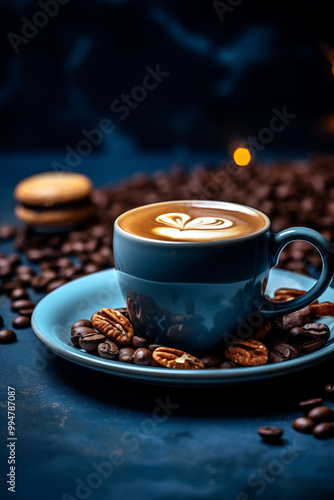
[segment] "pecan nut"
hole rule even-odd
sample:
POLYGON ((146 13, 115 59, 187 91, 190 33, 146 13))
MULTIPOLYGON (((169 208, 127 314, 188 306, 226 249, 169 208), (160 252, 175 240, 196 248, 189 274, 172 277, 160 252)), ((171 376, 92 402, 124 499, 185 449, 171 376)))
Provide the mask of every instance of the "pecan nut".
POLYGON ((225 357, 231 361, 243 366, 254 366, 263 365, 268 362, 268 348, 262 343, 257 340, 253 339, 247 339, 243 340, 239 340, 235 341, 229 346, 225 348, 224 353, 225 357))
POLYGON ((112 340, 118 345, 122 347, 130 346, 134 334, 134 330, 132 325, 128 319, 123 314, 117 310, 108 308, 104 308, 93 314, 91 320, 94 328, 112 340))
POLYGON ((314 304, 310 304, 309 308, 312 314, 317 317, 330 316, 334 316, 334 303, 328 302, 321 302, 323 303, 314 304))
POLYGON ((152 354, 153 359, 161 365, 168 368, 179 369, 204 369, 205 367, 202 361, 194 356, 188 353, 181 350, 176 349, 167 347, 157 347, 152 354))

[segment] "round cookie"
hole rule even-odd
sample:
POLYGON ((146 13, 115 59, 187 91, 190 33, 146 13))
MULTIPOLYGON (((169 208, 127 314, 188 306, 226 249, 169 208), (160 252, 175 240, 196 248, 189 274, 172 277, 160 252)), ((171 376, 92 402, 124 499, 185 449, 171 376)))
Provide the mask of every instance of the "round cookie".
POLYGON ((18 203, 15 209, 16 216, 24 222, 30 225, 44 227, 59 227, 70 226, 82 222, 92 215, 93 209, 91 202, 92 184, 89 178, 81 174, 64 172, 48 172, 35 175, 21 181, 16 187, 14 193, 14 197, 18 203))

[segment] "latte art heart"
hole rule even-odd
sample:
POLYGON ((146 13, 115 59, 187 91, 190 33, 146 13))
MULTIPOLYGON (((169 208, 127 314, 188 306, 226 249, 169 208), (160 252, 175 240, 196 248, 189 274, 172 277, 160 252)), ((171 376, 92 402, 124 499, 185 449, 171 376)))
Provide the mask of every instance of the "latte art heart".
POLYGON ((189 215, 182 213, 174 212, 160 215, 156 217, 156 221, 160 223, 179 230, 179 231, 194 230, 219 230, 233 226, 233 222, 227 219, 216 217, 207 217, 205 216, 192 219, 189 215))
POLYGON ((146 239, 170 242, 203 242, 217 240, 226 240, 246 236, 261 230, 268 223, 263 216, 254 209, 225 202, 213 202, 201 200, 174 201, 157 203, 135 208, 121 215, 118 220, 119 227, 129 233, 146 239))

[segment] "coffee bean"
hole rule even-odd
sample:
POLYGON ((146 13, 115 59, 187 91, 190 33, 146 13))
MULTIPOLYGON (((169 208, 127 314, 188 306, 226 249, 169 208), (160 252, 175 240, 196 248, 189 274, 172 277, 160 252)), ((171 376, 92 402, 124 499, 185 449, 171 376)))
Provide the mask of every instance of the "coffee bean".
POLYGON ((103 358, 104 358, 112 360, 116 359, 118 357, 119 349, 117 345, 112 341, 110 339, 106 339, 106 340, 98 345, 98 354, 103 358))
POLYGON ((0 267, 0 278, 2 278, 7 277, 11 275, 13 271, 12 267, 8 262, 7 264, 0 267))
POLYGON ((97 350, 99 344, 105 341, 106 340, 105 336, 101 334, 94 331, 95 332, 85 334, 80 336, 78 340, 79 346, 83 349, 88 352, 93 352, 97 350))
POLYGON ((81 325, 83 326, 80 326, 72 327, 71 332, 71 338, 72 344, 76 347, 81 347, 79 340, 88 335, 93 335, 97 333, 92 327, 81 325))
POLYGON ((219 366, 220 369, 229 369, 238 367, 238 365, 232 361, 223 361, 219 366))
POLYGON ((311 318, 311 314, 309 308, 310 307, 305 307, 305 308, 281 317, 275 318, 275 322, 279 328, 289 331, 293 328, 297 326, 301 326, 310 322, 311 318))
POLYGON ((289 336, 290 340, 296 344, 301 344, 308 343, 313 340, 316 341, 321 340, 325 343, 330 337, 330 331, 329 327, 325 324, 319 323, 309 323, 299 327, 295 327, 289 332, 289 336))
POLYGON ((20 299, 13 301, 11 307, 12 311, 18 312, 19 311, 23 309, 27 309, 34 308, 34 306, 33 302, 27 299, 20 299))
POLYGON ((140 348, 135 351, 133 355, 133 359, 135 364, 143 366, 146 366, 150 365, 152 358, 152 354, 150 350, 146 348, 140 348))
POLYGON ((273 426, 262 426, 257 429, 258 434, 262 437, 263 441, 264 441, 268 443, 279 443, 284 432, 282 428, 273 426))
POLYGON ((109 258, 107 258, 100 253, 101 252, 97 252, 93 254, 90 257, 93 262, 100 267, 103 267, 109 263, 109 258))
POLYGON ((80 319, 82 320, 78 320, 74 323, 73 324, 71 328, 72 330, 80 326, 84 326, 88 327, 93 328, 92 325, 91 321, 86 319, 80 319))
POLYGON ((160 344, 150 344, 148 347, 148 350, 149 348, 150 352, 154 352, 157 348, 162 347, 164 346, 160 344))
POLYGON ((325 387, 325 394, 328 399, 332 401, 334 400, 334 384, 327 384, 325 387))
POLYGON ((84 272, 88 274, 94 273, 99 271, 102 269, 101 266, 100 266, 93 262, 87 262, 84 266, 84 272))
POLYGON ((287 343, 278 343, 271 349, 270 353, 269 358, 272 363, 276 363, 285 361, 297 358, 299 356, 299 352, 297 348, 287 343))
POLYGON ((308 417, 299 417, 293 421, 292 426, 296 431, 309 434, 312 433, 313 429, 316 425, 315 421, 308 417))
POLYGON ((25 316, 29 316, 29 317, 33 314, 34 308, 35 307, 30 307, 32 308, 24 308, 17 311, 18 313, 19 314, 25 316))
POLYGON ((309 411, 307 415, 310 418, 316 422, 329 422, 333 420, 334 418, 334 413, 332 409, 326 406, 317 406, 309 411))
POLYGON ((319 439, 326 439, 334 437, 334 425, 328 422, 323 422, 318 424, 314 427, 313 432, 314 437, 315 437, 319 439))
POLYGON ((214 354, 208 354, 203 356, 202 356, 199 358, 203 363, 206 369, 207 368, 211 368, 216 366, 219 367, 219 366, 222 362, 222 358, 214 354))
POLYGON ((16 288, 22 288, 23 284, 23 282, 18 280, 13 280, 15 281, 2 281, 1 285, 0 286, 0 290, 3 292, 9 292, 15 289, 16 288))
POLYGON ((322 398, 312 398, 300 402, 299 404, 299 408, 306 414, 312 409, 318 406, 322 406, 323 400, 322 398))
POLYGON ((12 326, 17 329, 24 329, 29 327, 31 323, 30 320, 30 318, 26 316, 20 315, 15 318, 12 323, 12 326))
POLYGON ((132 342, 134 349, 146 348, 148 345, 148 341, 145 339, 138 336, 134 336, 132 340, 132 342))
POLYGON ((52 281, 46 286, 46 290, 48 293, 52 291, 65 284, 66 284, 67 281, 63 279, 59 279, 52 281))
POLYGON ((9 329, 3 329, 1 330, 0 331, 0 344, 5 344, 12 343, 16 341, 16 335, 14 331, 9 329))
POLYGON ((93 226, 90 231, 91 237, 96 238, 101 238, 107 234, 108 234, 108 230, 103 226, 99 225, 95 225, 97 226, 93 226))
POLYGON ((8 224, 5 224, 0 226, 0 240, 6 240, 13 239, 16 235, 17 231, 16 227, 8 224))
POLYGON ((45 288, 50 282, 56 280, 58 276, 56 271, 51 269, 44 269, 40 274, 36 276, 31 279, 31 285, 36 289, 41 290, 45 288))
POLYGON ((39 249, 35 249, 31 248, 26 251, 26 255, 29 260, 33 262, 37 262, 41 260, 45 257, 45 253, 44 251, 39 249))
POLYGON ((19 265, 16 269, 16 274, 19 275, 27 276, 31 276, 35 275, 35 271, 29 266, 25 265, 19 265))
POLYGON ((136 351, 132 348, 127 347, 119 349, 119 361, 126 363, 134 363, 133 356, 135 352, 136 351))
POLYGON ((63 268, 72 266, 72 260, 68 257, 60 257, 56 262, 57 267, 63 268))
POLYGON ((29 299, 29 296, 27 291, 25 288, 19 287, 21 288, 16 288, 11 291, 10 294, 10 299, 14 301, 22 299, 29 299))
POLYGON ((303 343, 304 344, 298 345, 298 347, 299 351, 303 354, 309 354, 323 348, 325 345, 325 341, 320 339, 321 340, 315 340, 303 343))

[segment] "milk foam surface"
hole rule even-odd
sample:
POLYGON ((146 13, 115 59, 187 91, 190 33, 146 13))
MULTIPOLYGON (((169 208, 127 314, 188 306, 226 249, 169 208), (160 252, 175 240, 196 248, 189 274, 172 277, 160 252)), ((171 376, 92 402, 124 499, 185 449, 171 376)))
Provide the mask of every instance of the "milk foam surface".
POLYGON ((185 202, 178 201, 148 205, 131 210, 121 215, 118 220, 119 226, 125 231, 131 234, 150 239, 168 241, 191 242, 231 239, 252 234, 264 228, 268 221, 260 213, 253 209, 237 205, 228 204, 226 208, 219 208, 218 203, 214 207, 209 201, 207 207, 204 202, 189 201, 185 202))

